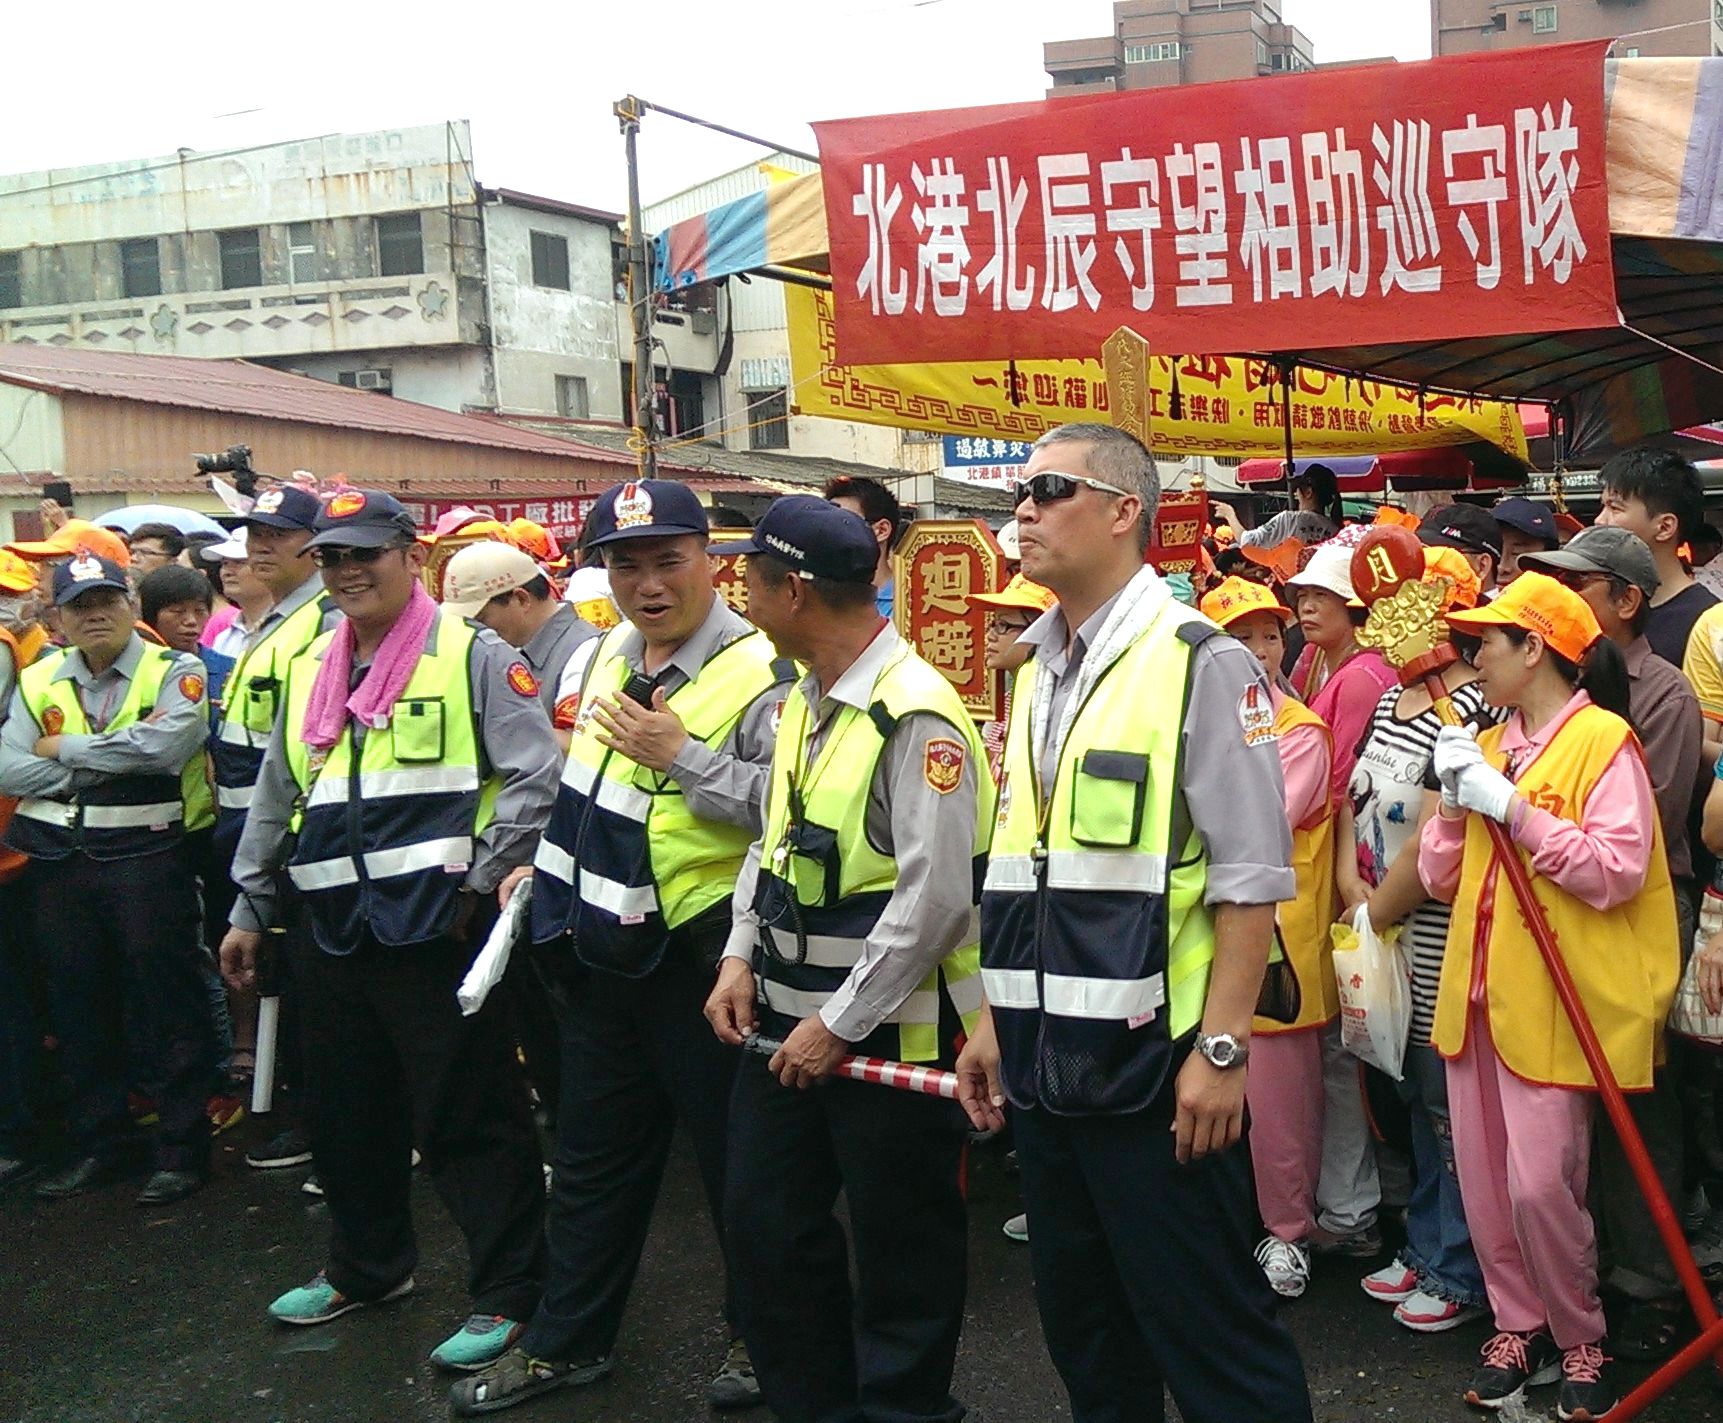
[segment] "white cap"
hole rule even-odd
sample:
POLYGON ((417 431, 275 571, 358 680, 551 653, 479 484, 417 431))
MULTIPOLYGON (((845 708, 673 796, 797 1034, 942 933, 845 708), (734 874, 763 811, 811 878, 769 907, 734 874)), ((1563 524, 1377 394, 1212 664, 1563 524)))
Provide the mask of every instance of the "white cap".
POLYGON ((608 573, 603 567, 594 565, 580 568, 569 573, 563 597, 581 618, 604 631, 615 626, 622 620, 612 596, 608 573))
POLYGON ((1355 593, 1351 579, 1350 570, 1353 548, 1330 541, 1317 546, 1305 568, 1287 580, 1286 588, 1312 587, 1335 593, 1351 606, 1364 606, 1355 593))
POLYGON ((498 541, 484 541, 467 545, 452 556, 444 569, 442 581, 442 599, 444 607, 464 618, 473 618, 493 598, 524 586, 543 574, 537 564, 525 551, 498 541))
POLYGON ((1021 557, 1018 522, 1014 517, 1001 527, 995 537, 1002 553, 1005 558, 1012 561, 1020 561, 1021 557))
POLYGON ((248 558, 247 526, 241 525, 229 533, 228 538, 224 541, 207 545, 199 551, 199 557, 207 562, 244 561, 248 558))

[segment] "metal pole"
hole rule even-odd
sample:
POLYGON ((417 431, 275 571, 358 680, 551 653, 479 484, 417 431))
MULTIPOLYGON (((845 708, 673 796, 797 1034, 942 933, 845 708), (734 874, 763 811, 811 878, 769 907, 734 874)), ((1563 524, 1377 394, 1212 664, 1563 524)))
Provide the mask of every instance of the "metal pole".
POLYGON ((624 137, 628 188, 629 252, 628 289, 634 349, 632 391, 632 434, 630 443, 637 456, 637 469, 640 479, 656 477, 656 426, 653 391, 650 266, 640 202, 637 141, 643 102, 631 95, 613 105, 624 137))

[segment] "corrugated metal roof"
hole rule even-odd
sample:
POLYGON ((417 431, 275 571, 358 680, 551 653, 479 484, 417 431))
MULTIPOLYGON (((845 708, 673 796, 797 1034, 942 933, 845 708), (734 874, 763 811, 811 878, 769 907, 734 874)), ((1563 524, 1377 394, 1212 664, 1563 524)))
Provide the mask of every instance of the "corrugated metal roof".
POLYGON ((16 342, 0 344, 0 381, 51 391, 178 406, 222 413, 333 426, 347 430, 396 435, 622 465, 634 464, 628 452, 569 440, 502 423, 343 386, 242 361, 106 352, 16 342))
MULTIPOLYGON (((192 473, 118 470, 78 477, 74 482, 77 493, 114 493, 168 496, 208 492, 206 480, 192 473)), ((485 500, 499 497, 497 491, 480 488, 482 482, 465 475, 442 475, 433 472, 418 474, 407 481, 368 476, 366 485, 401 495, 422 498, 458 498, 485 500)), ((795 491, 789 486, 773 487, 769 481, 719 477, 714 478, 694 477, 683 480, 692 489, 718 496, 737 493, 766 494, 795 491)), ((506 497, 519 499, 562 498, 569 496, 570 482, 564 479, 510 477, 507 481, 506 497)), ((602 481, 586 487, 591 491, 608 487, 602 481)), ((622 483, 627 476, 619 470, 615 482, 622 483)), ((31 479, 51 477, 46 472, 31 479)))

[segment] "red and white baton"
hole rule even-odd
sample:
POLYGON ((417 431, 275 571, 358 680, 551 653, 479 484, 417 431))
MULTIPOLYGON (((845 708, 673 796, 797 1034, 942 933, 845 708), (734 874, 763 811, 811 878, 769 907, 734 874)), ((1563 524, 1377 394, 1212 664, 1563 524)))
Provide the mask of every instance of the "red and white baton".
MULTIPOLYGON (((839 1060, 833 1070, 835 1074, 851 1080, 955 1100, 958 1089, 958 1079, 955 1072, 893 1060, 866 1056, 846 1056, 839 1060)), ((768 1057, 773 1055, 783 1046, 783 1042, 754 1034, 744 1039, 743 1049, 768 1057)))

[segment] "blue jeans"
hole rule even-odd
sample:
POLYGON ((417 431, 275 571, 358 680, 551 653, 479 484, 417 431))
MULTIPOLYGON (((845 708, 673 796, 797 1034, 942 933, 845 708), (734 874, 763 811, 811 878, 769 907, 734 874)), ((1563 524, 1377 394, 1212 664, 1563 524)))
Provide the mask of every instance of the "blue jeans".
POLYGON ((1486 1303, 1484 1281, 1472 1246, 1457 1177, 1447 1095, 1446 1065, 1434 1048, 1427 1044, 1408 1046, 1398 1091, 1409 1107, 1413 1157, 1413 1187, 1407 1211, 1407 1243, 1400 1256, 1419 1276, 1422 1287, 1439 1296, 1468 1306, 1486 1303))

